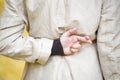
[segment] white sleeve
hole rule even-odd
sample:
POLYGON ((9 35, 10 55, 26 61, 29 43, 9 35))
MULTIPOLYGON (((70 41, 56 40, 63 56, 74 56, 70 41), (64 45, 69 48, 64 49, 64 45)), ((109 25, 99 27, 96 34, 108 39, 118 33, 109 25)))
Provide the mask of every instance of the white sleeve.
POLYGON ((34 38, 29 36, 25 37, 22 36, 22 33, 24 29, 25 23, 24 19, 23 18, 24 15, 19 15, 18 11, 19 11, 18 7, 20 7, 21 4, 21 12, 24 7, 22 4, 24 4, 23 0, 5 0, 5 4, 2 16, 0 18, 0 54, 11 57, 17 59, 25 60, 26 61, 32 63, 37 62, 41 64, 45 64, 45 63, 48 59, 51 53, 52 43, 53 45, 53 40, 47 39, 48 38, 34 39, 34 38), (17 6, 18 4, 19 6, 17 6))
POLYGON ((98 33, 97 42, 98 46, 98 50, 101 66, 105 80, 119 80, 120 78, 120 0, 103 0, 103 6, 101 14, 101 19, 99 28, 98 33))

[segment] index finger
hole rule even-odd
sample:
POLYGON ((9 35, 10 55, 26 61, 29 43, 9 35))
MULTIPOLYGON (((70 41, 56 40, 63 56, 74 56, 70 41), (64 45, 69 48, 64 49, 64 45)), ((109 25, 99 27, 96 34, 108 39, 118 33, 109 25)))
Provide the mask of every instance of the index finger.
POLYGON ((78 36, 77 38, 79 42, 90 43, 92 43, 92 41, 88 38, 82 36, 78 36))

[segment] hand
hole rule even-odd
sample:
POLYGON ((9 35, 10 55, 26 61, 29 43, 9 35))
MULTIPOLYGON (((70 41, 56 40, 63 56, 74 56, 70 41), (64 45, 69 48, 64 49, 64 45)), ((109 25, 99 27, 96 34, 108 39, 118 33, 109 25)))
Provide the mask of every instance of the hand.
POLYGON ((87 43, 91 43, 91 41, 89 37, 87 36, 81 36, 75 35, 75 34, 77 30, 76 28, 73 28, 67 31, 62 35, 60 39, 64 52, 65 55, 70 55, 75 53, 78 52, 81 46, 80 43, 83 42, 87 43))

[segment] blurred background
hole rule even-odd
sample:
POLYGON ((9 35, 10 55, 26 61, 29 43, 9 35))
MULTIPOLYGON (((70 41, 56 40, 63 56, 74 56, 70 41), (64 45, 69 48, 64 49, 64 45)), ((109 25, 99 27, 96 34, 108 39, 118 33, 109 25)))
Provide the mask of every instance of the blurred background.
MULTIPOLYGON (((0 55, 0 80, 20 80, 21 77, 23 72, 25 62, 24 61, 14 60, 10 58, 0 55)), ((0 16, 1 14, 4 3, 4 0, 0 0, 0 16)), ((23 33, 24 36, 28 35, 26 31, 26 29, 23 33)))

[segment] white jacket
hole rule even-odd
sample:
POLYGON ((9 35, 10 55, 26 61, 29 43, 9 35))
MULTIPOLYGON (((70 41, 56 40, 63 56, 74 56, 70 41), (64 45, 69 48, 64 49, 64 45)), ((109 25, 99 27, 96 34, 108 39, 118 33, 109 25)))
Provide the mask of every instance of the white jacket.
POLYGON ((5 0, 5 4, 2 16, 0 18, 0 54, 8 56, 17 59, 25 60, 26 61, 25 72, 24 70, 23 80, 102 80, 102 72, 105 79, 106 80, 119 80, 120 78, 120 0, 5 0), (93 44, 87 44, 83 43, 81 49, 76 54, 68 56, 51 56, 50 57, 53 40, 60 37, 60 35, 68 29, 74 27, 78 27, 77 34, 82 35, 89 35, 92 41, 94 41, 93 44), (25 25, 27 26, 29 34, 29 36, 25 37, 21 36, 25 25), (99 65, 99 61, 100 59, 100 63, 99 65))

